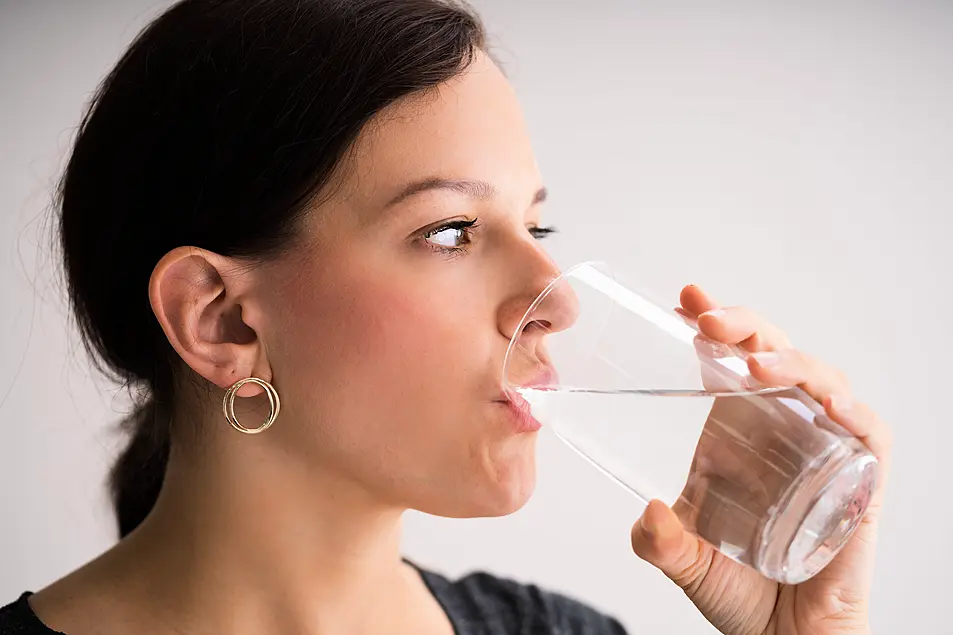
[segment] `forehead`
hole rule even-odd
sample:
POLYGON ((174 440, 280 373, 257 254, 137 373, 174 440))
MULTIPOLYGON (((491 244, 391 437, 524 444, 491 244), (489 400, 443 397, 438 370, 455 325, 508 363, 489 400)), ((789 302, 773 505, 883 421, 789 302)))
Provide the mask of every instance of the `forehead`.
POLYGON ((526 188, 538 187, 539 175, 522 112, 514 91, 500 70, 487 56, 480 54, 463 74, 431 91, 409 97, 386 109, 364 130, 356 143, 350 159, 351 165, 345 177, 345 189, 364 206, 381 207, 400 193, 409 183, 439 178, 483 181, 490 184, 503 196, 510 194, 524 198, 526 188))

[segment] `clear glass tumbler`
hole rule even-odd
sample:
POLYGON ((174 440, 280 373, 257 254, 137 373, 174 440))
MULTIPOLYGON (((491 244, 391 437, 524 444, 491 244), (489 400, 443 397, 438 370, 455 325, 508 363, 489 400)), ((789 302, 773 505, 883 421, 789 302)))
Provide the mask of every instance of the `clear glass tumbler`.
POLYGON ((821 405, 798 387, 764 387, 750 375, 744 350, 716 342, 700 334, 692 318, 656 302, 625 283, 604 263, 584 263, 567 271, 545 289, 527 311, 509 345, 503 368, 505 388, 513 401, 616 482, 645 502, 657 498, 671 506, 686 527, 727 556, 779 582, 794 584, 810 578, 828 564, 851 536, 867 508, 876 481, 877 461, 864 444, 827 417, 821 405))

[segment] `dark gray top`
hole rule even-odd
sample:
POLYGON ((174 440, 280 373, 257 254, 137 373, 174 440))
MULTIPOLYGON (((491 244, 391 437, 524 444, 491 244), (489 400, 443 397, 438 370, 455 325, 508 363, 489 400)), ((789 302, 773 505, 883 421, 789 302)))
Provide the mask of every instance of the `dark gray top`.
MULTIPOLYGON (((473 573, 453 582, 441 575, 418 568, 424 581, 449 618, 456 635, 625 635, 625 630, 617 621, 581 603, 561 595, 542 590, 534 585, 526 585, 484 573, 473 573)), ((28 602, 29 593, 24 593, 17 601, 0 609, 0 635, 53 635, 57 633, 43 624, 32 610, 28 602)))
POLYGON ((453 582, 438 574, 420 570, 425 582, 450 619, 456 635, 627 635, 619 622, 573 599, 554 593, 545 591, 534 585, 526 585, 484 573, 474 573, 453 582))

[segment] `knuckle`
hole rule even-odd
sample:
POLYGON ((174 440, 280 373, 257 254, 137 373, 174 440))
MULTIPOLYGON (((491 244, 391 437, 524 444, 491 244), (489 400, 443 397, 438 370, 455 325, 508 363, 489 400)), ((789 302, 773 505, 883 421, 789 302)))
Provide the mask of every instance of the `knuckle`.
POLYGON ((771 328, 771 324, 766 319, 763 315, 756 311, 747 307, 741 307, 741 309, 744 313, 746 319, 758 332, 766 332, 771 328))
POLYGON ((796 348, 790 348, 784 350, 782 354, 787 357, 791 364, 806 371, 816 368, 817 363, 812 356, 796 348))
POLYGON ((846 372, 839 368, 833 367, 811 355, 803 352, 796 349, 792 349, 798 357, 802 366, 807 369, 812 373, 822 377, 826 377, 828 381, 840 391, 848 392, 850 384, 849 378, 846 372))
POLYGON ((671 579, 690 597, 696 594, 702 587, 713 562, 713 551, 704 549, 699 543, 698 549, 672 572, 671 579))
POLYGON ((776 350, 789 350, 794 348, 787 334, 781 329, 772 323, 762 317, 758 317, 758 322, 756 323, 757 331, 762 341, 767 345, 776 350))
POLYGON ((727 321, 729 321, 737 325, 746 325, 753 324, 757 325, 757 316, 747 307, 739 305, 732 305, 721 308, 727 321))
POLYGON ((793 344, 788 336, 785 331, 781 330, 780 328, 774 327, 775 333, 775 337, 777 341, 780 348, 790 349, 793 348, 793 344))
POLYGON ((889 452, 893 445, 894 441, 894 432, 891 426, 878 415, 867 403, 857 402, 854 407, 857 415, 865 420, 869 422, 868 427, 869 431, 867 435, 872 441, 875 441, 877 446, 889 452))
POLYGON ((850 381, 849 377, 846 372, 838 368, 833 369, 833 374, 835 379, 840 385, 845 387, 845 388, 850 386, 850 381))

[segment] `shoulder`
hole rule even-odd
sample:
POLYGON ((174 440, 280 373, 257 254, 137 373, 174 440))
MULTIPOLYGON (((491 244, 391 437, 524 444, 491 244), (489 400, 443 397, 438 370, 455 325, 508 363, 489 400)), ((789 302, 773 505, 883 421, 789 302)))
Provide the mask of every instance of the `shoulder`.
POLYGON ((459 635, 483 634, 488 635, 515 633, 530 635, 625 635, 625 630, 618 621, 577 600, 527 584, 481 572, 472 573, 454 581, 432 572, 422 571, 425 581, 450 617, 459 626, 459 635))
POLYGON ((56 632, 46 627, 37 617, 31 608, 28 601, 29 593, 23 593, 19 599, 5 606, 0 607, 0 635, 52 635, 56 632))

